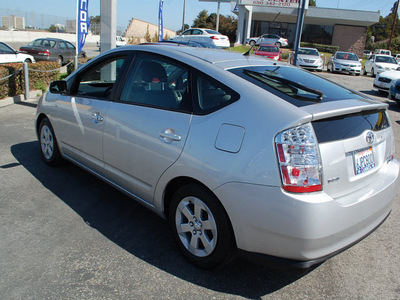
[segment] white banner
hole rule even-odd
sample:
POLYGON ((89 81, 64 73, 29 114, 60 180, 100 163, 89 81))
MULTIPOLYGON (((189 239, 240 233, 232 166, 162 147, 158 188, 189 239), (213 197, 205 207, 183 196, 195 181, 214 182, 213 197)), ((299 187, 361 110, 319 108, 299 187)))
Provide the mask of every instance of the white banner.
MULTIPOLYGON (((239 0, 239 4, 242 5, 258 6, 273 7, 294 8, 298 8, 299 6, 299 2, 303 0, 239 0)), ((306 0, 306 4, 305 9, 307 9, 308 8, 309 0, 306 0)))

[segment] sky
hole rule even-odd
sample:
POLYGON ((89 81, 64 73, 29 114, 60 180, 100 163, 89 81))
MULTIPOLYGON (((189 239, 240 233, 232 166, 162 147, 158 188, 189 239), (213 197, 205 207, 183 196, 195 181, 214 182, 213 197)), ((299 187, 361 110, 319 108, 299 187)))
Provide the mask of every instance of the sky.
MULTIPOLYGON (((12 14, 23 16, 27 19, 27 26, 31 19, 31 22, 46 24, 46 21, 53 23, 59 22, 60 24, 65 19, 75 19, 76 11, 76 0, 0 0, 0 16, 12 14)), ((131 18, 135 18, 155 24, 158 24, 158 12, 159 0, 117 0, 117 25, 123 32, 128 25, 131 18)), ((386 16, 390 11, 396 1, 394 0, 316 0, 318 7, 375 11, 381 10, 381 16, 386 16)), ((164 27, 173 30, 177 30, 182 27, 183 11, 183 6, 184 0, 164 0, 164 27)), ((205 9, 210 13, 217 13, 217 3, 213 2, 201 2, 197 0, 186 0, 185 23, 191 25, 201 10, 205 9)), ((89 0, 89 16, 100 15, 100 0, 89 0)), ((221 3, 221 8, 220 13, 224 15, 234 15, 231 11, 231 5, 228 3, 221 3)))

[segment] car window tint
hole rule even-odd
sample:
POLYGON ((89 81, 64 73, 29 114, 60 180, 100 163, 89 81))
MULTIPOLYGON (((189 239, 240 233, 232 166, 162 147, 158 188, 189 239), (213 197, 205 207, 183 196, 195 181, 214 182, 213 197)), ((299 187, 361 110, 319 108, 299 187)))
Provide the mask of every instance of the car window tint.
POLYGON ((191 100, 188 83, 188 68, 177 64, 171 60, 159 57, 147 55, 142 55, 137 58, 133 69, 128 76, 123 89, 120 99, 123 102, 148 106, 165 109, 170 109, 180 111, 191 112, 191 100))
POLYGON ((58 45, 59 48, 62 49, 66 49, 67 48, 64 42, 60 42, 58 45))
POLYGON ((104 98, 108 99, 110 97, 112 89, 116 81, 124 63, 126 59, 125 57, 121 58, 115 58, 93 68, 87 71, 80 76, 79 84, 77 94, 82 96, 86 96, 100 98, 104 98))
POLYGON ((42 39, 36 39, 38 40, 34 40, 31 44, 30 42, 29 46, 40 47, 42 46, 42 42, 45 40, 42 39))
POLYGON ((15 52, 11 49, 11 48, 6 45, 2 43, 0 43, 0 53, 3 54, 11 54, 15 52))
POLYGON ((197 100, 195 103, 195 112, 199 114, 206 114, 212 112, 230 104, 238 100, 240 96, 236 92, 219 82, 208 76, 204 74, 198 74, 196 79, 197 95, 197 100))

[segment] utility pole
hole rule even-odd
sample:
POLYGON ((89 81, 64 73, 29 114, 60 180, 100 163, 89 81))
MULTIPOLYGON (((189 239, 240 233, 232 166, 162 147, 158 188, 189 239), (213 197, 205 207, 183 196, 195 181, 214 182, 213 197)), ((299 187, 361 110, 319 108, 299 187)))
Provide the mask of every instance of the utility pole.
POLYGON ((182 33, 185 29, 185 14, 186 0, 184 0, 183 10, 183 14, 182 29, 182 33))
POLYGON ((398 0, 396 5, 395 7, 394 18, 393 25, 390 38, 389 43, 388 51, 389 50, 391 50, 392 41, 394 33, 395 28, 398 15, 398 8, 400 0, 398 0))

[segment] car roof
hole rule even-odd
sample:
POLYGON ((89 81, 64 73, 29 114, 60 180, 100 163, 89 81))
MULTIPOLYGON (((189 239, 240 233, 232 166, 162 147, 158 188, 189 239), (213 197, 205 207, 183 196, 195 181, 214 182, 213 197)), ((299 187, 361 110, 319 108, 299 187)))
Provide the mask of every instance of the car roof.
POLYGON ((133 45, 122 48, 115 48, 109 51, 114 52, 132 50, 140 51, 141 50, 156 53, 163 55, 172 57, 177 55, 188 59, 200 60, 206 62, 224 69, 252 66, 281 65, 287 66, 287 64, 268 60, 259 57, 255 55, 245 56, 239 52, 216 49, 181 46, 175 47, 169 45, 157 44, 153 44, 133 45))

